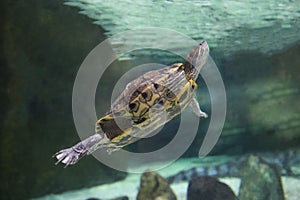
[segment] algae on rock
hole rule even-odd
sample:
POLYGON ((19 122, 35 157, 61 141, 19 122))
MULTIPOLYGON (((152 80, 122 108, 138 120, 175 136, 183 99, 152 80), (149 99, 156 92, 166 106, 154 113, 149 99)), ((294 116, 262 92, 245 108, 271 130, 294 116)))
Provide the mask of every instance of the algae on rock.
POLYGON ((144 200, 148 199, 159 200, 175 200, 177 199, 174 193, 170 187, 168 183, 168 181, 158 174, 154 172, 144 172, 141 177, 140 188, 137 196, 137 200, 144 200))

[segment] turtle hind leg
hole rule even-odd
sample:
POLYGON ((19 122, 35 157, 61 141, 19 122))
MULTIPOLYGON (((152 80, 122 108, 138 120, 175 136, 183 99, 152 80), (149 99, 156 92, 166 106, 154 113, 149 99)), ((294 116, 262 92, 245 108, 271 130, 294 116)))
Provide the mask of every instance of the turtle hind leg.
POLYGON ((66 165, 66 166, 76 164, 80 158, 81 158, 87 154, 89 154, 93 152, 107 142, 106 139, 108 139, 99 134, 95 134, 91 136, 71 147, 66 149, 61 150, 53 155, 54 158, 55 156, 58 161, 57 160, 56 164, 60 163, 60 162, 66 165))
POLYGON ((65 167, 69 166, 67 165, 72 165, 77 163, 79 159, 85 155, 87 151, 76 152, 78 151, 74 148, 72 147, 70 148, 61 150, 58 152, 53 155, 55 156, 58 161, 55 163, 56 165, 61 162, 61 163, 65 164, 65 167))

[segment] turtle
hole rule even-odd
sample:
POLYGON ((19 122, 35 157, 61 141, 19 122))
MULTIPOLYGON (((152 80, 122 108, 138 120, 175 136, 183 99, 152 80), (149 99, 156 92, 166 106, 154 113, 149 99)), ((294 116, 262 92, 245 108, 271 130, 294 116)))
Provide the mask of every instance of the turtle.
POLYGON ((69 148, 58 151, 54 156, 57 160, 56 164, 61 162, 66 166, 76 164, 80 158, 91 153, 100 148, 105 148, 109 154, 120 149, 127 145, 147 136, 152 132, 171 120, 182 112, 187 106, 191 107, 193 112, 199 117, 208 118, 207 114, 201 110, 198 102, 196 99, 195 93, 197 86, 196 80, 200 70, 206 62, 209 55, 209 47, 207 41, 202 41, 188 54, 184 63, 175 63, 170 66, 147 72, 127 84, 123 91, 112 104, 108 112, 96 122, 94 134, 69 148))

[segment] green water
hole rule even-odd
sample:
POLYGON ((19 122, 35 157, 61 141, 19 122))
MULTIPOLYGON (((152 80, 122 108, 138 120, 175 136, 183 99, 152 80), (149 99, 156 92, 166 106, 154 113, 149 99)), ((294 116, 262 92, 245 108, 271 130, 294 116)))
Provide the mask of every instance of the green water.
MULTIPOLYGON (((210 47, 210 55, 215 63, 224 83, 227 100, 226 118, 221 136, 207 158, 199 159, 198 154, 211 120, 212 102, 207 84, 201 76, 197 80, 198 88, 196 93, 202 109, 209 114, 209 118, 200 120, 197 134, 180 159, 167 168, 157 171, 165 178, 183 172, 189 174, 190 170, 205 165, 208 175, 215 176, 214 166, 223 164, 241 171, 240 165, 226 165, 233 160, 246 159, 251 153, 260 156, 271 151, 271 161, 287 171, 281 173, 281 181, 286 199, 296 199, 300 187, 299 174, 299 154, 285 153, 299 150, 300 140, 300 105, 298 101, 300 93, 299 73, 300 59, 300 2, 296 0, 264 1, 252 0, 241 2, 232 0, 210 1, 199 0, 149 1, 144 0, 133 2, 128 0, 108 1, 75 0, 71 1, 12 1, 4 0, 0 9, 1 34, 0 71, 0 101, 1 165, 0 163, 1 176, 0 199, 87 199, 92 197, 106 199, 124 195, 134 199, 138 192, 140 174, 132 174, 115 170, 105 165, 92 156, 88 156, 75 165, 65 169, 62 165, 53 165, 57 161, 51 156, 58 150, 69 147, 80 140, 74 121, 72 107, 72 93, 77 73, 86 56, 99 44, 108 38, 129 30, 143 30, 150 27, 159 28, 175 31, 199 42, 206 39, 210 47)), ((103 116, 111 105, 110 98, 115 85, 121 77, 136 66, 148 63, 156 63, 168 65, 178 62, 184 62, 183 58, 167 50, 175 51, 184 56, 191 50, 187 44, 159 33, 153 34, 143 31, 137 31, 130 45, 135 51, 122 53, 129 39, 120 37, 109 41, 110 49, 118 58, 111 63, 98 83, 95 100, 86 99, 87 103, 95 101, 98 118, 103 116), (155 39, 160 37, 159 44, 166 49, 149 49, 155 39)), ((125 150, 138 153, 150 152, 164 147, 175 137, 180 121, 180 115, 163 127, 161 132, 153 137, 141 140, 126 147, 125 150)), ((170 185, 179 199, 186 199, 188 180, 181 178, 170 185)), ((226 176, 219 177, 238 195, 242 180, 239 176, 232 177, 226 176)), ((82 115, 87 117, 81 122, 88 134, 93 134, 95 121, 89 111, 83 110, 82 115)), ((140 159, 128 164, 128 168, 148 169, 140 159)), ((191 110, 187 109, 183 115, 195 119, 191 110)), ((184 133, 189 134, 189 128, 184 133)), ((163 155, 159 160, 164 161, 163 155)))

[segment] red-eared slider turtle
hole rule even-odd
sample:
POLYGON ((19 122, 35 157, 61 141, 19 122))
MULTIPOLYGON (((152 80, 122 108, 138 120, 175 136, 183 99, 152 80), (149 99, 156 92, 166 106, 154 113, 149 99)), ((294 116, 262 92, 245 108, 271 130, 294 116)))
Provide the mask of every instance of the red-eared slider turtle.
POLYGON ((61 162, 66 165, 74 164, 82 157, 93 152, 99 148, 106 148, 109 153, 119 149, 146 136, 172 119, 179 114, 189 105, 197 116, 202 117, 207 117, 207 114, 201 111, 200 107, 195 97, 195 91, 197 87, 196 80, 199 74, 200 69, 205 63, 209 54, 209 48, 207 42, 203 41, 194 48, 187 56, 185 63, 177 63, 161 69, 148 72, 129 83, 121 94, 111 106, 110 110, 100 119, 96 123, 96 129, 95 134, 82 141, 70 148, 61 150, 54 155, 58 160, 57 163, 61 162))

